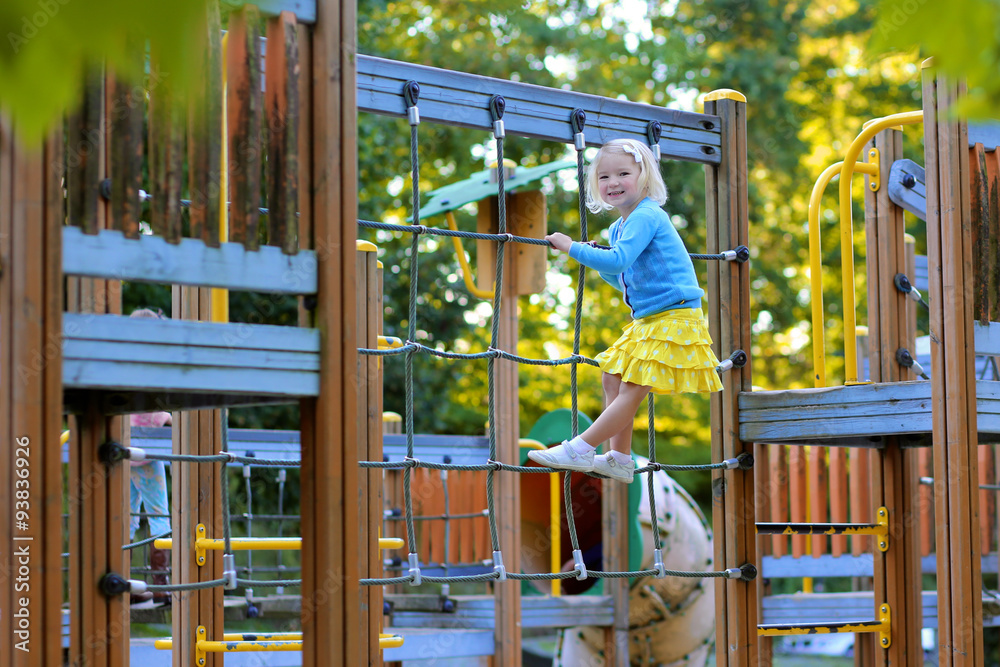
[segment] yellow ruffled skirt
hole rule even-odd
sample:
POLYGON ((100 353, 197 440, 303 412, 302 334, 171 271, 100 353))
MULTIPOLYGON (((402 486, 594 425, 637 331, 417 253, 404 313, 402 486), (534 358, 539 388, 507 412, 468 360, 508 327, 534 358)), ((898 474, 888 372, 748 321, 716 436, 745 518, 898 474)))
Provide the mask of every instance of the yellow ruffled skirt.
POLYGON ((723 387, 716 369, 719 362, 711 347, 712 341, 701 308, 671 310, 645 318, 633 320, 626 325, 620 338, 610 347, 595 358, 600 367, 605 373, 620 376, 623 381, 649 387, 656 394, 703 393, 720 391, 723 387))

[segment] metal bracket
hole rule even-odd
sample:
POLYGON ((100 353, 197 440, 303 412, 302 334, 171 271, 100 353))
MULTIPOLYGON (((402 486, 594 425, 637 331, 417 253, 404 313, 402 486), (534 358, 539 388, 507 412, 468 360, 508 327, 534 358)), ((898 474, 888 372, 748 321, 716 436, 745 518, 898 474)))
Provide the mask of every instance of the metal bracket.
POLYGON ((878 630, 879 640, 879 645, 884 649, 889 648, 891 644, 891 613, 889 604, 881 604, 879 611, 879 616, 880 626, 878 630))
POLYGON ((206 652, 203 650, 201 642, 207 641, 207 631, 205 626, 198 626, 196 631, 195 654, 195 663, 196 667, 204 667, 207 661, 206 652))
POLYGON ((873 192, 877 192, 880 188, 880 175, 879 171, 880 159, 880 153, 878 148, 870 148, 868 151, 868 164, 874 165, 875 169, 873 172, 867 172, 869 176, 869 189, 873 192))
POLYGON ((889 521, 887 508, 883 506, 878 508, 877 513, 877 519, 876 524, 879 528, 877 535, 877 544, 880 551, 885 552, 889 549, 889 521))
POLYGON ((206 556, 206 550, 203 542, 201 541, 206 539, 206 528, 204 524, 199 523, 196 527, 195 543, 196 557, 196 561, 199 567, 205 565, 207 561, 206 556))

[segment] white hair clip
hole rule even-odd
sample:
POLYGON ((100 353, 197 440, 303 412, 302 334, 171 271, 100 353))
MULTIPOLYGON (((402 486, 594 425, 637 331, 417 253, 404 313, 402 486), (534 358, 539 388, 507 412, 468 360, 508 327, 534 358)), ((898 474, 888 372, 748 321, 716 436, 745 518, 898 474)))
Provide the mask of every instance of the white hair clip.
POLYGON ((624 151, 629 154, 633 156, 637 164, 642 162, 642 158, 639 149, 630 141, 626 141, 621 146, 624 151))

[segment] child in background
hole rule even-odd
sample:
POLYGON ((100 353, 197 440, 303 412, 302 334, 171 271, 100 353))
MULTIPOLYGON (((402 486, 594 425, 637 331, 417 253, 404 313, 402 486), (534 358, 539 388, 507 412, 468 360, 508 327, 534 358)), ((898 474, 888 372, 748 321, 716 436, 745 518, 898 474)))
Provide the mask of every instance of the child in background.
POLYGON ((659 394, 720 391, 723 387, 716 371, 718 360, 711 348, 712 341, 700 306, 704 291, 700 288, 689 253, 666 212, 661 207, 667 199, 667 191, 652 151, 643 143, 629 139, 615 139, 603 145, 588 168, 587 207, 595 213, 616 208, 621 217, 609 227, 610 247, 574 242, 566 234, 555 233, 545 236, 553 248, 598 271, 603 279, 622 292, 633 319, 625 325, 620 339, 595 358, 601 369, 607 407, 588 429, 573 439, 546 450, 529 451, 528 457, 550 468, 592 472, 627 483, 633 480, 635 464, 631 456, 632 426, 637 407, 650 391, 659 394), (606 455, 595 457, 595 447, 608 439, 612 448, 606 455))
MULTIPOLYGON (((148 515, 170 515, 168 500, 164 461, 154 460, 136 462, 130 461, 130 541, 134 541, 134 537, 140 523, 139 511, 143 505, 148 515)), ((161 427, 171 424, 171 413, 161 412, 134 414, 130 415, 130 426, 153 427, 161 427)), ((166 571, 170 564, 169 551, 150 547, 150 566, 153 571, 166 571)), ((159 516, 147 516, 151 536, 160 535, 170 531, 170 519, 159 516)), ((169 593, 153 593, 147 592, 132 596, 132 602, 144 602, 151 599, 158 604, 170 604, 170 597, 169 593)), ((149 309, 140 309, 133 312, 130 317, 160 319, 161 315, 149 309)), ((165 585, 169 582, 166 574, 154 574, 151 581, 155 585, 165 585)))

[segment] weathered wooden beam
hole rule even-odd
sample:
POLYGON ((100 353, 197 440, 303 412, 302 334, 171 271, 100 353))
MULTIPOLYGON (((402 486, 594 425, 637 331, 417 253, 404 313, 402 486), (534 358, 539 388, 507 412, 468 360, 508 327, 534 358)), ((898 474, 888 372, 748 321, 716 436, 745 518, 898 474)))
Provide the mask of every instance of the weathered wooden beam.
POLYGON ((644 104, 614 100, 596 96, 373 57, 361 55, 357 57, 358 77, 358 110, 406 118, 407 110, 402 91, 408 81, 416 81, 420 87, 419 109, 422 121, 491 131, 493 127, 488 105, 492 95, 501 95, 506 101, 505 130, 511 134, 572 144, 574 135, 569 116, 575 108, 586 112, 586 140, 588 145, 599 146, 614 138, 623 137, 647 142, 647 123, 655 121, 661 123, 662 133, 659 144, 663 158, 679 159, 708 164, 719 164, 722 150, 720 140, 720 119, 716 115, 685 112, 644 104))
POLYGON ((220 238, 221 188, 223 108, 221 26, 218 2, 207 2, 205 27, 200 37, 199 69, 195 74, 198 80, 198 86, 191 99, 188 118, 188 131, 191 139, 188 145, 188 156, 190 236, 214 247, 218 246, 220 238))
POLYGON ((356 379, 358 341, 354 323, 344 319, 344 313, 355 313, 356 287, 357 149, 356 62, 356 7, 353 1, 320 0, 317 7, 317 22, 312 41, 312 80, 317 83, 312 90, 312 159, 311 216, 312 248, 318 252, 318 297, 311 324, 321 331, 321 382, 319 399, 302 400, 300 409, 303 451, 301 494, 303 547, 303 664, 307 667, 353 667, 377 660, 378 650, 359 637, 361 611, 358 579, 362 569, 356 554, 360 530, 357 514, 347 509, 355 502, 359 476, 356 414, 358 402, 356 379))
MULTIPOLYGON (((180 204, 183 170, 185 125, 178 100, 168 77, 162 75, 149 89, 148 143, 149 147, 149 191, 152 198, 150 206, 150 225, 154 233, 163 237, 169 242, 178 243, 182 235, 180 204)), ((161 72, 157 54, 151 56, 151 72, 161 72)))
POLYGON ((68 275, 145 282, 212 287, 277 294, 315 294, 317 286, 316 252, 308 250, 290 256, 275 248, 267 247, 248 252, 240 243, 224 243, 214 248, 200 239, 182 239, 176 244, 169 243, 162 237, 143 235, 136 239, 125 238, 119 231, 104 230, 94 235, 87 235, 74 228, 63 229, 63 270, 68 275))
POLYGON ((977 461, 977 416, 973 373, 972 290, 973 286, 967 134, 965 122, 950 112, 964 90, 933 70, 926 61, 923 73, 923 87, 928 214, 928 248, 930 287, 930 317, 932 364, 935 370, 932 378, 936 535, 938 566, 939 663, 943 665, 983 665, 982 615, 977 461))
MULTIPOLYGON (((748 245, 748 210, 746 120, 746 101, 742 94, 731 91, 718 91, 706 97, 705 110, 708 115, 719 115, 721 130, 721 164, 706 168, 706 189, 709 253, 742 245, 748 245)), ((767 499, 755 493, 755 475, 760 474, 759 486, 766 487, 766 469, 721 471, 713 471, 715 567, 738 567, 759 562, 754 516, 769 514, 767 499)), ((716 585, 716 640, 718 664, 732 667, 754 664, 758 657, 758 582, 718 579, 716 585)), ((735 349, 750 351, 749 264, 716 263, 708 270, 709 324, 717 356, 724 358, 735 349)), ((723 375, 724 391, 711 396, 713 460, 735 457, 742 453, 757 454, 750 442, 741 439, 739 431, 740 418, 739 393, 751 389, 751 361, 742 368, 736 368, 723 375)), ((758 447, 760 457, 766 458, 762 449, 758 447)))
POLYGON ((242 243, 249 251, 259 247, 258 230, 259 219, 263 104, 261 86, 261 65, 259 31, 259 13, 254 5, 247 5, 230 15, 226 57, 227 77, 228 176, 229 206, 229 236, 232 241, 242 243))
POLYGON ((266 59, 266 110, 268 142, 268 244, 282 248, 285 253, 294 254, 298 249, 298 223, 297 219, 299 164, 299 99, 298 92, 299 58, 295 15, 284 11, 280 16, 270 19, 267 28, 268 45, 266 59))

